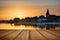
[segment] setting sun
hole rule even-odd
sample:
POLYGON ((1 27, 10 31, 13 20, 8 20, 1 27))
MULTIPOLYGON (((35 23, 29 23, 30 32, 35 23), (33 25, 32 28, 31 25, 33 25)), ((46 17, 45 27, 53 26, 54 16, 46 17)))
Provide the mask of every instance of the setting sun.
POLYGON ((16 11, 14 15, 16 16, 14 17, 17 17, 21 19, 25 17, 27 16, 23 14, 26 14, 26 12, 22 11, 16 11))

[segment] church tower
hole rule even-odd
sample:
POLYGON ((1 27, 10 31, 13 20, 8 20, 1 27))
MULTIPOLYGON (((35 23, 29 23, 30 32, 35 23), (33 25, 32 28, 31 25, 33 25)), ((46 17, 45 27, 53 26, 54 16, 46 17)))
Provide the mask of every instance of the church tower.
POLYGON ((46 17, 47 18, 48 18, 50 14, 49 15, 49 10, 47 8, 46 17))

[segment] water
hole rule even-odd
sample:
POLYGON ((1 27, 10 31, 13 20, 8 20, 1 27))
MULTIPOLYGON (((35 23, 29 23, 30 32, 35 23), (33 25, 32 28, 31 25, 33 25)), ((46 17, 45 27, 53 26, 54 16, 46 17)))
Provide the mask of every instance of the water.
POLYGON ((60 25, 27 25, 15 24, 9 24, 1 23, 0 26, 0 30, 34 30, 38 29, 43 30, 60 30, 60 25))
POLYGON ((40 28, 30 25, 32 26, 28 25, 22 25, 10 24, 0 24, 0 29, 7 30, 12 30, 10 29, 14 30, 18 30, 22 29, 27 30, 33 30, 38 29, 40 28))

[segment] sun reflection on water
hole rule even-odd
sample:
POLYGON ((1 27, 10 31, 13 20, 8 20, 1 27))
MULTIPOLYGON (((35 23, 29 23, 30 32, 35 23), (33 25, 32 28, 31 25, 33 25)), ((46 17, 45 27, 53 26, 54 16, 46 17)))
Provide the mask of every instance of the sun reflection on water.
POLYGON ((17 24, 19 25, 15 24, 0 24, 0 30, 60 30, 60 26, 51 26, 53 25, 47 26, 39 26, 41 25, 38 26, 34 25, 36 26, 32 25, 25 25, 17 24))
POLYGON ((0 24, 0 29, 7 30, 33 30, 40 29, 38 27, 30 26, 20 25, 8 24, 0 24))

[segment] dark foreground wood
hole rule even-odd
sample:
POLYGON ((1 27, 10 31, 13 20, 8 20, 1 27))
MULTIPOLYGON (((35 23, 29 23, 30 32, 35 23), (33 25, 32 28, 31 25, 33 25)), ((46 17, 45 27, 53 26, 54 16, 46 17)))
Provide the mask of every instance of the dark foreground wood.
POLYGON ((0 40, 60 40, 60 30, 0 30, 0 40))

